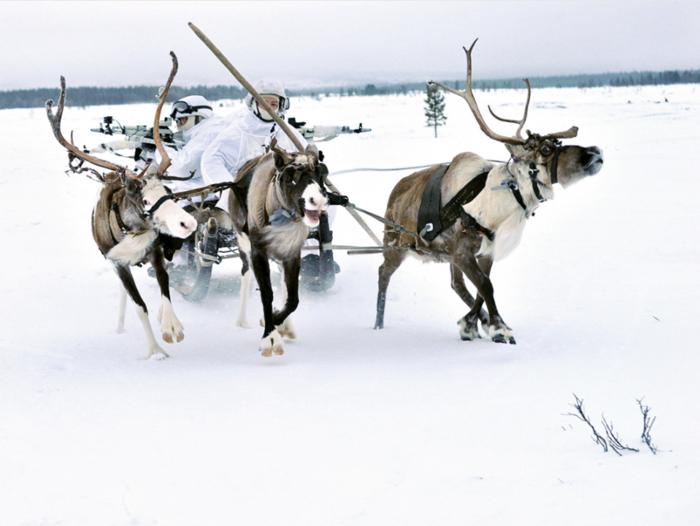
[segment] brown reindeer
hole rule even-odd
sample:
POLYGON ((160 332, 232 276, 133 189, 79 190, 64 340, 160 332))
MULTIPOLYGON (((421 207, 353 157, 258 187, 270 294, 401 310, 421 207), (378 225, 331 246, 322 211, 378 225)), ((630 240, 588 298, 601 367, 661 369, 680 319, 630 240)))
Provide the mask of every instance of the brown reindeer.
POLYGON ((379 269, 377 311, 375 329, 383 328, 386 294, 390 279, 409 253, 427 261, 449 262, 451 268, 452 288, 471 309, 459 322, 461 340, 479 339, 478 322, 494 342, 516 344, 513 334, 498 312, 489 275, 493 262, 506 257, 519 243, 527 220, 541 203, 553 198, 553 184, 558 183, 566 187, 583 178, 597 174, 603 166, 602 152, 598 147, 562 146, 561 140, 576 137, 578 129, 573 127, 564 132, 541 135, 527 131, 527 138, 520 134, 527 118, 531 92, 530 84, 527 79, 528 95, 523 117, 520 121, 501 119, 491 112, 498 120, 518 124, 515 136, 509 137, 497 134, 488 127, 480 112, 471 88, 472 70, 471 54, 476 39, 468 51, 465 47, 467 58, 467 87, 463 93, 440 83, 432 83, 465 99, 483 132, 492 139, 504 143, 511 157, 506 164, 488 161, 473 153, 462 153, 456 156, 448 167, 436 166, 407 176, 397 184, 390 195, 385 216, 388 221, 404 228, 386 227, 384 238, 384 261, 379 269), (463 278, 464 273, 478 290, 475 300, 468 291, 463 278), (488 313, 481 308, 485 302, 488 313))
POLYGON ((324 164, 319 163, 319 154, 315 145, 309 145, 303 153, 297 152, 289 153, 277 148, 273 140, 270 151, 265 155, 250 162, 241 169, 229 197, 229 210, 237 235, 243 261, 243 275, 241 301, 241 310, 238 321, 238 326, 247 326, 245 315, 251 276, 248 260, 260 289, 264 315, 264 331, 260 349, 264 357, 284 354, 282 336, 295 337, 288 316, 296 310, 299 301, 298 286, 302 247, 307 239, 310 229, 319 225, 320 213, 328 208, 329 202, 324 183, 328 171, 324 164), (285 307, 280 311, 273 310, 273 290, 271 284, 269 260, 277 261, 283 267, 284 281, 283 298, 285 307))
POLYGON ((100 251, 113 266, 121 282, 121 293, 119 320, 117 332, 123 332, 126 297, 127 292, 134 302, 149 343, 149 351, 147 357, 160 359, 168 356, 156 341, 149 321, 147 308, 136 287, 130 267, 149 261, 155 270, 162 297, 162 303, 159 313, 163 341, 170 343, 184 339, 183 327, 173 310, 169 292, 169 279, 166 259, 172 259, 174 251, 182 245, 182 240, 192 234, 197 226, 196 220, 173 201, 172 193, 163 184, 162 180, 179 179, 164 174, 170 162, 160 140, 158 129, 160 112, 177 69, 177 59, 172 52, 173 68, 156 113, 154 131, 154 138, 164 160, 154 175, 146 175, 148 167, 138 175, 124 167, 101 160, 83 152, 65 139, 60 129, 66 94, 65 78, 61 77, 61 93, 55 117, 52 112, 53 100, 46 101, 46 109, 54 134, 61 145, 69 150, 70 170, 76 173, 89 171, 101 181, 103 185, 92 215, 92 229, 93 237, 100 251), (104 175, 95 170, 82 167, 84 161, 112 171, 104 175))

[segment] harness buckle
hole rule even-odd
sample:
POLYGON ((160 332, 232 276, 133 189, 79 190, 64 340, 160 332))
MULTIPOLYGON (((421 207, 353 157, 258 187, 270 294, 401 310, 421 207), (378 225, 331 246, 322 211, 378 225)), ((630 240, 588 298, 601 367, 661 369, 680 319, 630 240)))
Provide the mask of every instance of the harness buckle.
POLYGON ((500 185, 492 187, 491 188, 492 191, 505 190, 512 190, 510 191, 518 190, 518 183, 513 180, 503 180, 500 185))

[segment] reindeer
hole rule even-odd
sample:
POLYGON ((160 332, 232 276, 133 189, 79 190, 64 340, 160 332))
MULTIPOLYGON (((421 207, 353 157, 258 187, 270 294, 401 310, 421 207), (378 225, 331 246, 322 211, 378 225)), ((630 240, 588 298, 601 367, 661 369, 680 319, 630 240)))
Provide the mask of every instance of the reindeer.
POLYGON ((52 112, 53 100, 46 101, 47 114, 56 138, 69 152, 69 168, 75 173, 89 171, 103 183, 98 199, 92 214, 92 229, 93 237, 100 251, 113 266, 121 282, 120 310, 117 332, 123 332, 126 298, 127 292, 134 303, 148 340, 149 350, 147 358, 163 359, 169 355, 157 344, 149 321, 147 308, 135 284, 130 267, 149 261, 155 270, 162 297, 162 304, 158 314, 163 340, 171 344, 175 338, 179 343, 184 337, 183 327, 173 311, 169 290, 169 278, 166 259, 171 260, 175 250, 180 248, 183 239, 191 235, 197 227, 197 221, 173 201, 172 192, 164 186, 162 180, 181 179, 164 175, 170 161, 160 140, 158 125, 162 107, 177 69, 177 59, 172 52, 173 68, 156 113, 154 131, 155 140, 164 160, 154 175, 146 175, 148 167, 138 175, 124 167, 101 160, 83 152, 65 139, 61 131, 61 122, 66 96, 65 78, 61 76, 61 94, 55 117, 52 112), (108 170, 112 170, 104 176, 93 168, 82 168, 84 161, 108 170))
POLYGON ((375 329, 383 329, 386 294, 390 279, 409 253, 426 261, 449 262, 452 288, 471 309, 458 323, 461 340, 467 341, 479 338, 478 321, 494 342, 515 344, 515 338, 497 310, 492 284, 489 277, 493 262, 502 259, 512 252, 520 242, 526 222, 542 202, 553 198, 553 183, 567 187, 583 178, 597 174, 603 166, 603 153, 598 147, 562 146, 561 140, 575 137, 579 131, 575 126, 564 132, 541 135, 527 131, 527 138, 520 134, 527 118, 531 89, 527 79, 528 94, 523 118, 518 121, 499 118, 488 108, 496 119, 518 125, 515 137, 500 136, 489 128, 480 112, 471 87, 472 71, 471 53, 476 39, 468 51, 465 47, 467 58, 467 85, 464 93, 437 82, 430 82, 465 99, 483 132, 492 139, 504 143, 511 157, 506 164, 488 161, 473 153, 462 153, 456 156, 448 167, 435 166, 405 177, 394 188, 389 198, 385 218, 391 224, 385 228, 383 262, 379 269, 377 308, 375 329), (477 289, 476 300, 467 290, 462 274, 467 276, 477 289), (431 209, 427 203, 431 201, 445 207, 431 209), (485 302, 488 313, 481 308, 485 302))
POLYGON ((324 164, 319 163, 319 154, 316 145, 309 145, 303 153, 297 152, 289 153, 277 147, 274 139, 270 151, 262 157, 254 159, 241 169, 229 197, 229 210, 237 235, 243 261, 243 275, 240 313, 237 324, 246 328, 246 307, 251 278, 250 265, 260 289, 264 315, 264 329, 260 350, 264 357, 284 354, 282 336, 295 337, 289 318, 290 314, 295 311, 299 303, 298 284, 301 261, 301 249, 307 239, 310 229, 319 226, 319 214, 328 208, 329 202, 324 183, 328 171, 324 164), (284 283, 283 290, 284 308, 280 311, 274 311, 269 260, 274 260, 282 266, 284 283))

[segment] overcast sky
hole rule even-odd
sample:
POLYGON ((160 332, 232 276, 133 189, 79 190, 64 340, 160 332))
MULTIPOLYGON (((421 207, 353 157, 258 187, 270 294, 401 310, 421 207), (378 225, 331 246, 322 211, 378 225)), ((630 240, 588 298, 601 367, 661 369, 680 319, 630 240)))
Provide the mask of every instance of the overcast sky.
POLYGON ((465 58, 462 47, 479 38, 474 54, 474 80, 483 79, 670 69, 700 69, 700 2, 589 1, 585 2, 446 2, 430 1, 394 2, 192 2, 188 1, 138 2, 0 2, 0 90, 57 87, 62 74, 70 86, 164 85, 172 65, 168 55, 171 50, 179 57, 180 69, 174 84, 187 85, 237 84, 235 80, 187 26, 190 21, 203 31, 249 81, 273 77, 292 87, 346 82, 359 84, 384 80, 391 82, 465 78, 465 58))

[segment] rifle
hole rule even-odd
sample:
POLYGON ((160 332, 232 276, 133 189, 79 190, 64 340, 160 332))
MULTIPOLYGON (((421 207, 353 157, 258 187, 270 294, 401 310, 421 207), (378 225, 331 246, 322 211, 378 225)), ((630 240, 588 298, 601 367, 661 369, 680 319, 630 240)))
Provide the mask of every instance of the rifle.
MULTIPOLYGON (((155 158, 156 145, 153 136, 153 128, 146 125, 124 126, 111 116, 105 116, 99 126, 91 131, 111 136, 116 135, 124 135, 125 139, 111 143, 103 143, 97 148, 92 148, 92 152, 97 153, 109 151, 119 156, 133 158, 136 162, 149 163, 155 158), (120 154, 115 151, 124 149, 135 149, 134 156, 120 154)), ((184 146, 185 142, 182 132, 174 132, 171 128, 173 122, 170 116, 159 122, 160 137, 164 145, 172 147, 176 149, 184 146)))
POLYGON ((306 126, 306 122, 298 122, 293 116, 288 119, 289 124, 299 131, 305 139, 313 139, 320 138, 314 142, 322 142, 331 140, 342 134, 363 133, 369 132, 372 130, 368 128, 363 128, 362 123, 360 123, 358 128, 353 129, 349 126, 306 126))

